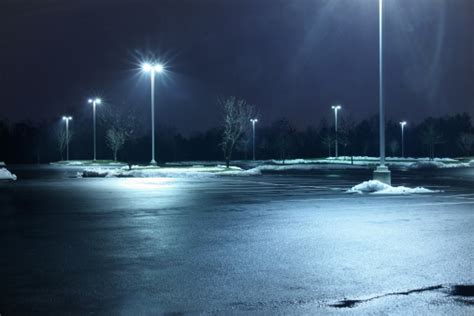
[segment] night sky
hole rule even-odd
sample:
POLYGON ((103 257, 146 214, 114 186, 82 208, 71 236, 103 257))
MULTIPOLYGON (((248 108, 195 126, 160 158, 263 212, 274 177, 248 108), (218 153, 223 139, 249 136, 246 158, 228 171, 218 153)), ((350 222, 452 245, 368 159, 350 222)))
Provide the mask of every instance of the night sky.
MULTIPOLYGON (((377 113, 378 98, 378 0, 60 0, 1 0, 0 5, 0 117, 13 122, 26 119, 35 121, 56 119, 66 113, 80 114, 91 109, 86 101, 89 96, 100 95, 110 107, 116 103, 124 103, 137 108, 145 116, 149 111, 149 87, 147 77, 140 73, 139 62, 153 55, 166 65, 167 73, 157 84, 157 119, 160 125, 175 126, 184 133, 205 129, 218 124, 220 113, 215 101, 218 95, 236 95, 257 106, 263 124, 286 116, 301 129, 330 115, 330 104, 342 103, 346 112, 359 119, 377 113)), ((388 118, 416 121, 430 115, 435 116, 466 111, 474 115, 474 0, 385 0, 386 104, 388 118)))

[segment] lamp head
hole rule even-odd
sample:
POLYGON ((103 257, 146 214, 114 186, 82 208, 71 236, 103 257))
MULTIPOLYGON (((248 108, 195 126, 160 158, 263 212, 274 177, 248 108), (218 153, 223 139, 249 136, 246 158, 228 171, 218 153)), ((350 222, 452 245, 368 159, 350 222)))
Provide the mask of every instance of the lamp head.
POLYGON ((158 73, 159 73, 163 72, 164 68, 162 64, 158 64, 154 65, 154 71, 158 73))
POLYGON ((400 124, 402 127, 408 124, 407 123, 406 121, 402 121, 401 123, 400 121, 400 124))
POLYGON ((101 100, 100 98, 96 98, 94 99, 88 99, 88 103, 97 104, 101 104, 101 100))
POLYGON ((142 66, 142 70, 145 72, 150 72, 152 70, 152 66, 148 63, 144 63, 142 66))
POLYGON ((160 73, 164 71, 164 67, 163 65, 158 63, 156 64, 148 63, 144 63, 142 66, 142 70, 145 72, 151 72, 160 73))

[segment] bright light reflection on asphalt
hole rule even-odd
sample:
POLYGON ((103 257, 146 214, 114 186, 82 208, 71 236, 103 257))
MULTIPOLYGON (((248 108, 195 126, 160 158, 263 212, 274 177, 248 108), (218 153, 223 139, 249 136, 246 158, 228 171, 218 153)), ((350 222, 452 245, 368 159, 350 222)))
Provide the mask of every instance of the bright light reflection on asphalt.
POLYGON ((133 178, 125 178, 120 183, 120 185, 128 189, 145 190, 152 190, 166 188, 172 188, 176 186, 175 180, 171 178, 144 178, 139 179, 133 178))

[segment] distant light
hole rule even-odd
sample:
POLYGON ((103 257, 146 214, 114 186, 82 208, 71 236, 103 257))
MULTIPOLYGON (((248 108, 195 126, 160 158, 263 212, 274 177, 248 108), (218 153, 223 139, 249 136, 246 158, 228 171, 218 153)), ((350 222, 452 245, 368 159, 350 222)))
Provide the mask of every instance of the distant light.
POLYGON ((64 120, 66 120, 66 117, 64 116, 61 118, 64 120))
POLYGON ((142 66, 142 70, 145 72, 151 72, 160 73, 164 71, 164 66, 161 64, 144 63, 142 66))
POLYGON ((101 104, 101 100, 100 98, 96 98, 94 99, 89 99, 88 102, 89 103, 101 104))
POLYGON ((408 124, 407 123, 406 121, 402 121, 401 123, 400 121, 400 125, 404 126, 408 124))
POLYGON ((332 106, 332 109, 339 110, 343 107, 340 105, 335 105, 337 106, 332 106))
POLYGON ((258 119, 252 119, 250 120, 253 124, 254 123, 258 122, 258 119))
POLYGON ((164 69, 163 65, 159 64, 156 64, 154 67, 155 72, 161 73, 164 69))
POLYGON ((144 63, 142 66, 143 71, 148 72, 150 72, 152 70, 152 66, 148 63, 144 63))

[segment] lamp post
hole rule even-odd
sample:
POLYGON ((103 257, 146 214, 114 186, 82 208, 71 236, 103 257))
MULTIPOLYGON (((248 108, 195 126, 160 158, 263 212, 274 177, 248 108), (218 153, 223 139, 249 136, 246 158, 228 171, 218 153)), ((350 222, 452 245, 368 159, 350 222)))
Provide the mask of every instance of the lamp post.
POLYGON ((152 158, 150 163, 151 165, 155 165, 157 164, 155 158, 155 125, 154 104, 154 100, 155 74, 163 72, 164 68, 163 65, 159 64, 154 64, 146 63, 142 65, 142 70, 145 72, 150 73, 151 93, 151 109, 152 139, 152 158))
POLYGON ((101 100, 100 98, 97 98, 93 99, 89 99, 88 102, 89 103, 93 105, 93 161, 96 161, 96 106, 97 104, 101 104, 101 100))
POLYGON ((383 87, 383 0, 379 0, 379 129, 380 159, 380 163, 374 172, 374 179, 390 185, 391 183, 391 172, 385 164, 385 115, 383 87))
POLYGON ((255 125, 258 121, 258 119, 253 119, 249 120, 252 122, 253 140, 253 160, 257 159, 256 158, 255 151, 255 125))
POLYGON ((405 127, 407 124, 407 122, 406 121, 402 121, 401 123, 400 121, 401 131, 401 140, 402 158, 406 157, 405 156, 405 151, 404 132, 405 127))
POLYGON ((66 151, 67 149, 66 156, 66 160, 69 161, 69 121, 73 119, 72 118, 71 116, 63 116, 62 118, 64 122, 65 120, 66 126, 66 151))
POLYGON ((335 157, 338 158, 338 111, 342 109, 341 105, 336 105, 332 106, 332 108, 334 110, 335 118, 335 157))

